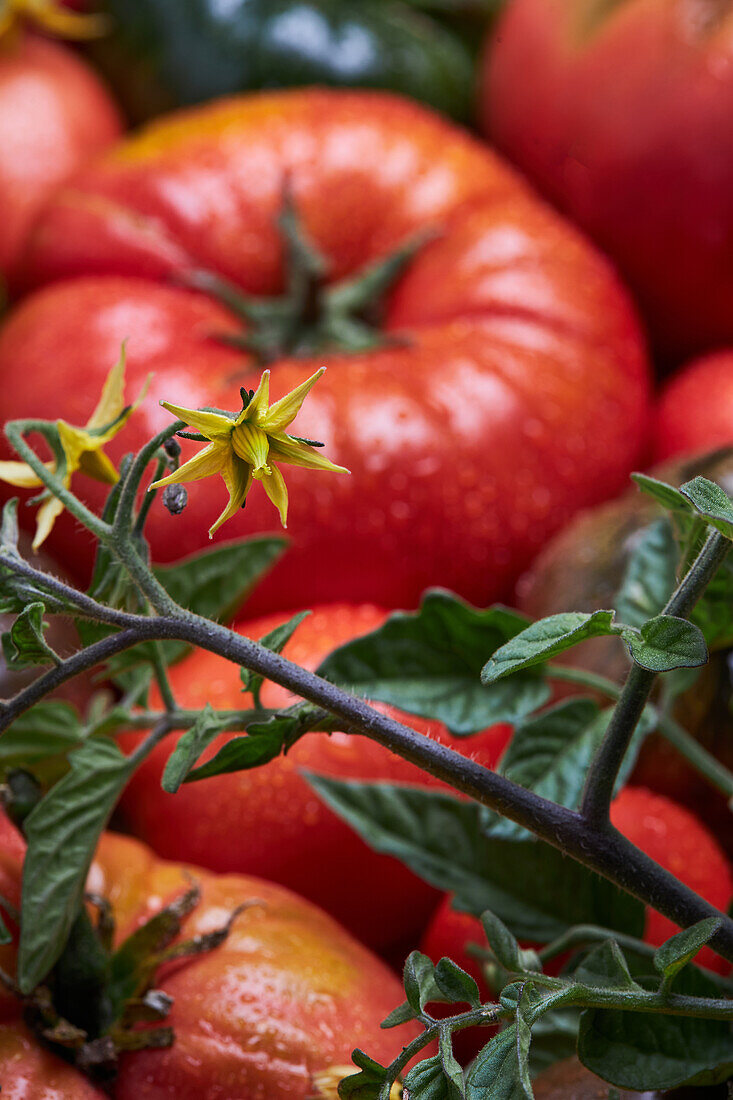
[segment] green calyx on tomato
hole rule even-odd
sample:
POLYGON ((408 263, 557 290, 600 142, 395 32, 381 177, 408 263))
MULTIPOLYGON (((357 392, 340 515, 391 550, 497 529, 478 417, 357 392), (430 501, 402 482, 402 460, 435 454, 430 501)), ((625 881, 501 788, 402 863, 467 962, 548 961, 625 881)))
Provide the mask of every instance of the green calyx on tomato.
POLYGON ((396 344, 395 338, 380 331, 382 306, 386 296, 421 248, 436 236, 434 231, 416 233, 385 257, 367 265, 354 275, 334 283, 328 283, 329 264, 307 235, 291 195, 286 187, 277 224, 284 248, 285 290, 281 296, 249 296, 214 273, 195 271, 184 277, 183 282, 218 299, 246 326, 246 333, 221 336, 223 342, 250 352, 261 366, 285 357, 309 357, 320 353, 343 351, 356 354, 396 344))
POLYGON ((314 85, 379 88, 403 93, 463 121, 470 117, 473 94, 473 66, 471 54, 458 35, 432 17, 399 0, 236 0, 225 5, 215 0, 105 0, 103 8, 115 20, 115 31, 96 53, 120 99, 134 119, 141 120, 173 108, 240 91, 314 85))

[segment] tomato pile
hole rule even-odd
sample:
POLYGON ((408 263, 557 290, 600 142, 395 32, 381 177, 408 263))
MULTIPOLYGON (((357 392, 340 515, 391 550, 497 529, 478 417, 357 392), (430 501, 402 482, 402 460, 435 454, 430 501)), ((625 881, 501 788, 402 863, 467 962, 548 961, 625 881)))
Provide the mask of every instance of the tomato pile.
MULTIPOLYGON (((44 418, 83 424, 124 344, 130 392, 145 394, 127 429, 108 446, 115 465, 171 422, 161 403, 236 412, 268 366, 273 402, 326 366, 328 370, 295 423, 304 443, 320 444, 349 477, 287 466, 289 549, 253 593, 234 625, 241 635, 260 639, 309 608, 283 653, 310 671, 337 647, 381 627, 392 609, 414 609, 430 587, 448 588, 480 608, 499 600, 535 615, 612 606, 633 546, 651 519, 643 507, 620 496, 633 470, 673 459, 676 482, 719 462, 700 456, 733 443, 733 9, 719 0, 504 0, 504 4, 405 4, 401 0, 219 5, 210 0, 74 3, 40 0, 33 27, 24 4, 11 0, 0 16, 0 268, 6 306, 0 322, 1 419, 44 418)), ((162 968, 159 987, 173 999, 174 1046, 123 1054, 112 1090, 119 1100, 332 1098, 355 1046, 388 1063, 411 1037, 411 1023, 391 1032, 378 1026, 403 997, 392 969, 418 941, 433 960, 449 954, 487 989, 486 973, 465 946, 483 938, 479 922, 393 857, 373 850, 315 794, 303 773, 442 789, 440 783, 371 740, 339 731, 309 734, 264 767, 226 774, 164 794, 160 780, 177 735, 159 744, 128 784, 113 824, 137 838, 105 833, 87 888, 110 901, 119 943, 196 879, 203 899, 185 921, 185 938, 209 933, 245 902, 225 942, 209 953, 162 968)), ((617 830, 723 911, 733 895, 729 809, 689 767, 652 736, 611 813, 617 830)), ((1 1096, 91 1099, 106 1094, 38 1042, 15 997, 0 998, 1 1096)), ((153 562, 163 566, 203 550, 224 489, 195 480, 179 517, 154 502, 146 529, 153 562)), ((728 649, 716 655, 698 696, 682 692, 671 707, 680 723, 729 766, 728 649)), ((236 666, 199 650, 170 667, 171 686, 187 709, 249 707, 236 666)), ((438 721, 383 710, 489 768, 496 767, 513 734, 504 721, 463 740, 438 721)), ((84 587, 92 574, 95 545, 66 511, 43 547, 63 572, 84 587)), ((23 838, 1 817, 0 901, 19 902, 23 838)), ((273 530, 274 514, 264 492, 254 491, 223 533, 230 540, 273 530)), ((643 938, 656 947, 675 931, 668 920, 649 909, 643 938)), ((109 487, 85 478, 80 496, 100 513, 109 487)), ((261 706, 288 707, 285 689, 265 682, 261 706)), ((730 968, 707 946, 697 961, 722 975, 730 968)), ((597 670, 619 680, 624 672, 602 648, 597 670)), ((116 738, 129 755, 147 735, 138 728, 116 738)), ((16 946, 0 945, 2 968, 13 972, 16 946)), ((202 759, 212 758, 235 734, 219 734, 202 759)), ((31 531, 36 513, 21 506, 21 526, 31 531)), ((459 1051, 467 1059, 477 1050, 469 1032, 459 1051)), ((19 494, 1 482, 0 502, 19 494)), ((182 462, 198 445, 183 439, 182 462)))

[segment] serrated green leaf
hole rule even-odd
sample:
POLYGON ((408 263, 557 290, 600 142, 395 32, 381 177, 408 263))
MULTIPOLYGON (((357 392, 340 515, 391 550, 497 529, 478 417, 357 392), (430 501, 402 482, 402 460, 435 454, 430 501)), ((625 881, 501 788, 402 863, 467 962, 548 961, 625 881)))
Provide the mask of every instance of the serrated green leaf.
MULTIPOLYGON (((259 644, 276 653, 281 653, 284 647, 294 634, 298 627, 312 612, 303 610, 259 639, 259 644)), ((259 701, 259 694, 265 677, 248 669, 240 668, 240 677, 244 690, 252 693, 256 701, 259 701)))
POLYGON ((644 929, 644 905, 551 847, 538 840, 515 841, 495 838, 486 832, 487 815, 479 805, 442 792, 389 784, 347 782, 304 773, 315 790, 340 817, 347 821, 374 850, 397 857, 423 879, 444 891, 455 893, 458 906, 478 916, 490 909, 520 938, 547 943, 573 925, 587 923, 611 927, 639 937, 644 929))
POLYGON ((415 1018, 415 1012, 407 1001, 395 1008, 381 1023, 380 1027, 386 1030, 403 1024, 415 1018))
POLYGON ((428 1002, 444 1000, 434 976, 434 964, 427 956, 414 949, 408 956, 403 967, 403 983, 408 1003, 415 1013, 421 1013, 428 1002))
POLYGON ((680 552, 669 520, 661 519, 642 530, 635 539, 635 544, 630 554, 622 582, 614 602, 619 619, 624 623, 637 628, 661 612, 675 588, 677 579, 676 573, 680 552))
POLYGON ((478 986, 474 978, 449 958, 445 957, 439 960, 435 967, 434 976, 435 981, 444 999, 451 1003, 464 1002, 475 1008, 479 1006, 481 1002, 478 986))
POLYGON ((220 734, 225 726, 208 703, 199 714, 195 722, 179 739, 166 764, 161 782, 162 789, 171 794, 176 793, 194 767, 199 758, 214 738, 220 734))
POLYGON ((0 769, 4 771, 13 767, 31 767, 46 758, 69 752, 79 748, 85 736, 78 713, 70 704, 59 701, 45 700, 31 708, 16 719, 0 739, 0 769))
POLYGON ((664 977, 665 986, 668 986, 682 968, 686 966, 721 927, 723 918, 709 917, 676 934, 659 947, 654 956, 654 966, 664 977))
POLYGON ((622 951, 614 940, 610 938, 586 954, 572 975, 575 981, 585 985, 619 990, 640 991, 641 988, 632 977, 622 951))
POLYGON ((726 492, 717 484, 699 475, 679 488, 681 494, 706 521, 730 539, 733 539, 733 503, 726 492))
MULTIPOLYGON (((454 1100, 458 1097, 463 1095, 462 1088, 458 1088, 455 1083, 446 1072, 444 1067, 443 1058, 439 1054, 418 1063, 407 1075, 404 1083, 411 1100, 454 1100)), ((458 1066, 458 1071, 462 1079, 462 1074, 458 1066)))
POLYGON ((386 1079, 387 1072, 385 1068, 368 1056, 361 1050, 353 1050, 352 1059, 355 1065, 359 1068, 359 1072, 346 1077, 339 1083, 338 1090, 341 1100, 378 1100, 380 1091, 386 1079))
POLYGON ((376 631, 339 648, 322 663, 317 673, 366 697, 387 703, 411 713, 441 721, 456 735, 469 735, 500 721, 516 721, 548 701, 549 687, 535 674, 525 674, 498 688, 488 689, 480 683, 481 670, 487 656, 523 629, 527 620, 500 606, 481 612, 447 592, 436 590, 426 593, 418 612, 396 612, 376 631))
POLYGON ((614 624, 614 611, 599 610, 591 613, 577 612, 561 613, 539 620, 528 627, 496 651, 483 668, 481 679, 487 685, 505 677, 544 663, 580 643, 591 638, 619 634, 621 628, 614 624))
POLYGON ((44 638, 44 630, 47 625, 44 621, 45 605, 39 601, 27 605, 12 624, 10 631, 2 634, 2 649, 5 660, 9 668, 19 670, 34 666, 58 663, 59 659, 44 638))
POLYGON ((693 510, 691 504, 679 490, 665 482, 641 473, 632 473, 632 479, 641 491, 655 500, 668 511, 689 513, 693 510))
POLYGON ((491 910, 486 910, 481 915, 481 920, 488 943, 499 964, 506 970, 510 972, 517 972, 521 970, 521 949, 515 937, 501 920, 491 910))
POLYGON ((698 1018, 634 1012, 592 1009, 584 1011, 581 1016, 578 1041, 578 1057, 587 1068, 605 1080, 621 1088, 643 1091, 657 1089, 661 1091, 687 1085, 707 1086, 725 1082, 733 1073, 733 1040, 729 1023, 698 1018))
POLYGON ((529 1075, 529 1054, 531 1038, 530 1030, 521 1008, 521 998, 517 1011, 516 1021, 493 1038, 479 1054, 473 1064, 466 1081, 466 1100, 486 1100, 487 1096, 494 1100, 533 1100, 534 1096, 529 1075))
POLYGON ((709 657, 705 638, 699 627, 687 620, 669 615, 659 615, 643 624, 638 632, 624 631, 624 637, 633 660, 641 667, 653 672, 669 672, 683 668, 697 668, 707 663, 709 657))
POLYGON ((463 1071, 454 1054, 452 1043, 452 1033, 448 1027, 439 1032, 439 1056, 444 1074, 449 1084, 449 1096, 456 1099, 465 1097, 465 1083, 463 1071))
POLYGON ((100 740, 87 742, 68 758, 72 769, 49 792, 27 818, 24 825, 28 846, 24 864, 20 942, 18 964, 18 982, 22 992, 29 993, 44 979, 59 957, 81 906, 86 879, 98 840, 130 775, 130 763, 112 742, 100 740))
POLYGON ((191 771, 186 776, 184 782, 195 782, 213 776, 250 769, 267 763, 292 746, 303 731, 299 718, 285 714, 272 716, 265 722, 253 723, 248 726, 247 735, 230 739, 210 761, 191 771))

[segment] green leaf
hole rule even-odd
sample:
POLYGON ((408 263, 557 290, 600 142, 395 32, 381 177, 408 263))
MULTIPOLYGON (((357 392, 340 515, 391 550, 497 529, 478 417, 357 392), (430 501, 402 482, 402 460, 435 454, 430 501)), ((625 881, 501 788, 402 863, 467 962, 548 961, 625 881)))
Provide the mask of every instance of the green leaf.
POLYGON ((519 938, 546 943, 576 924, 601 924, 637 937, 643 933, 644 905, 548 845, 533 839, 518 841, 495 838, 486 832, 487 813, 477 804, 441 792, 390 784, 346 782, 305 773, 310 784, 334 811, 349 823, 373 849, 396 857, 438 889, 455 893, 458 906, 478 916, 488 909, 497 915, 519 938))
POLYGON ((701 476, 699 476, 680 486, 680 493, 706 521, 730 539, 733 539, 733 503, 726 492, 717 484, 701 476))
POLYGON ((445 1000, 450 1003, 465 1002, 475 1008, 479 1007, 481 1001, 478 986, 474 978, 449 958, 444 957, 436 964, 434 972, 434 979, 445 1000))
POLYGON ((381 1023, 380 1027, 386 1030, 403 1024, 415 1018, 415 1012, 407 1001, 395 1008, 381 1023))
POLYGON ((218 753, 209 761, 187 774, 184 783, 193 782, 218 775, 250 769, 267 763, 291 747, 303 732, 302 720, 295 716, 282 714, 273 716, 265 722, 254 723, 248 726, 247 735, 233 738, 225 743, 218 753))
MULTIPOLYGON (((281 653, 284 647, 294 634, 298 627, 312 612, 304 611, 295 615, 290 619, 259 639, 260 644, 271 651, 277 653, 281 653)), ((252 693, 256 702, 259 702, 259 694, 265 677, 246 668, 240 668, 240 677, 244 690, 252 693)))
POLYGON ((13 767, 30 767, 42 760, 72 751, 80 746, 84 739, 84 733, 79 715, 69 703, 47 700, 37 704, 16 719, 0 739, 0 770, 5 771, 13 767))
POLYGON ((639 632, 625 631, 624 638, 634 661, 641 667, 653 672, 669 672, 682 668, 697 668, 707 663, 709 654, 703 633, 696 625, 684 619, 669 615, 659 615, 643 624, 639 632))
POLYGON ((712 938, 722 925, 722 918, 711 917, 702 920, 694 925, 676 934, 659 947, 654 956, 654 966, 663 975, 665 988, 669 986, 674 978, 712 938))
POLYGON ((357 1049, 352 1052, 352 1060, 361 1071, 344 1078, 339 1084, 338 1090, 341 1100, 378 1100, 380 1091, 386 1079, 387 1073, 386 1068, 366 1055, 363 1051, 357 1049))
POLYGON ((466 1083, 466 1100, 485 1100, 490 1097, 494 1100, 533 1100, 534 1095, 529 1074, 529 1057, 531 1033, 526 1014, 527 994, 532 988, 528 983, 521 992, 516 1009, 515 1022, 500 1033, 480 1052, 468 1075, 466 1083))
POLYGON ((575 970, 573 976, 576 982, 593 987, 599 987, 617 990, 640 991, 641 987, 632 977, 622 951, 614 940, 609 939, 588 953, 575 970))
POLYGON ((522 968, 521 949, 515 937, 501 920, 492 911, 488 910, 481 914, 481 919, 488 943, 499 964, 506 970, 512 973, 519 972, 522 968))
POLYGON ((6 502, 3 508, 0 523, 0 556, 20 558, 18 546, 19 535, 18 514, 18 498, 12 498, 6 502))
POLYGON ((707 1086, 725 1082, 733 1073, 733 1041, 729 1022, 628 1011, 585 1010, 581 1017, 578 1041, 578 1056, 587 1068, 605 1080, 621 1088, 643 1091, 657 1089, 661 1091, 687 1085, 707 1086))
POLYGON ((558 614, 539 620, 528 627, 495 652, 482 669, 482 681, 487 684, 545 662, 583 641, 596 637, 619 634, 622 629, 614 624, 614 611, 599 610, 591 613, 571 612, 558 614))
MULTIPOLYGON (((405 1088, 411 1100, 453 1100, 457 1097, 463 1095, 462 1086, 458 1087, 454 1079, 445 1072, 443 1057, 439 1054, 417 1064, 407 1075, 404 1082, 405 1088)), ((458 1066, 458 1073, 462 1079, 462 1074, 458 1066)))
POLYGON ((452 1034, 450 1028, 446 1027, 440 1030, 439 1037, 439 1056, 443 1071, 448 1084, 448 1092, 450 1098, 465 1098, 465 1084, 463 1071, 454 1054, 452 1044, 452 1034))
POLYGON ((678 489, 662 481, 641 473, 632 473, 632 479, 642 492, 651 497, 659 504, 668 511, 689 513, 693 511, 690 503, 678 489))
POLYGON ((319 666, 318 674, 356 693, 444 723, 455 734, 468 735, 500 721, 515 721, 542 705, 549 697, 549 689, 537 675, 525 674, 491 691, 480 683, 481 670, 487 656, 524 628, 527 620, 500 606, 481 612, 443 590, 427 592, 417 613, 396 612, 377 630, 336 650, 319 666))
POLYGON ((422 1013, 426 1004, 432 1001, 444 1001, 443 997, 434 976, 434 964, 427 956, 414 949, 408 956, 403 967, 403 982, 408 1004, 416 1014, 422 1013))
POLYGON ((180 737, 176 746, 167 761, 161 782, 162 789, 171 794, 176 793, 194 767, 198 759, 214 738, 222 732, 224 725, 208 703, 200 713, 193 725, 180 737))
POLYGON ((671 523, 666 519, 660 519, 640 532, 629 558, 621 585, 614 602, 620 620, 634 627, 640 627, 648 620, 661 612, 675 588, 677 579, 677 566, 680 554, 671 523))
MULTIPOLYGON (((527 721, 517 729, 499 764, 499 771, 513 781, 552 801, 571 809, 577 809, 580 804, 588 769, 604 736, 613 712, 612 706, 602 710, 594 700, 582 697, 566 700, 527 721)), ((643 740, 654 727, 655 721, 650 711, 645 711, 625 758, 617 780, 616 790, 624 784, 633 768, 643 740)), ((529 836, 525 830, 507 819, 494 814, 491 831, 493 835, 517 839, 529 836)))
POLYGON ((580 1012, 574 1009, 557 1009, 543 1014, 532 1026, 532 1042, 529 1055, 530 1072, 533 1079, 541 1072, 557 1062, 574 1056, 576 1051, 580 1012))
POLYGON ((2 633, 2 648, 5 661, 10 669, 23 669, 37 665, 57 664, 60 660, 44 639, 44 628, 48 625, 44 622, 45 606, 39 601, 30 604, 19 614, 9 632, 2 633))
POLYGON ((254 587, 281 557, 288 545, 287 540, 279 536, 258 536, 247 539, 228 543, 184 559, 172 565, 155 568, 155 574, 173 599, 184 607, 206 618, 224 622, 232 619, 254 587))
POLYGON ((60 956, 82 903, 86 879, 96 846, 130 773, 130 763, 112 742, 100 740, 88 742, 68 757, 72 769, 49 792, 27 818, 24 826, 28 843, 23 875, 21 930, 18 965, 18 982, 22 992, 28 994, 43 980, 60 956))

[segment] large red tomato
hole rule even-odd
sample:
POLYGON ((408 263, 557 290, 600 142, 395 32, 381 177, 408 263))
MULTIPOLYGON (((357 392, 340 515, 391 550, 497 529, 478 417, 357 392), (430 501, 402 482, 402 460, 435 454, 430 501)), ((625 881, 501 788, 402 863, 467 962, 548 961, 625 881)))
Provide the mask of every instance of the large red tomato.
MULTIPOLYGON (((275 225, 286 182, 309 235, 330 265, 329 279, 341 279, 393 250, 418 230, 433 226, 438 237, 423 247, 388 297, 382 320, 384 347, 355 354, 333 351, 273 362, 273 400, 327 362, 329 371, 310 396, 294 430, 327 443, 329 457, 350 469, 352 477, 287 468, 293 549, 262 589, 255 606, 262 610, 347 598, 376 600, 387 606, 412 606, 427 584, 442 583, 481 603, 500 596, 546 538, 576 510, 619 489, 638 453, 647 413, 648 373, 634 313, 607 263, 543 204, 492 153, 460 130, 414 103, 378 93, 302 90, 232 99, 162 119, 88 168, 50 205, 35 234, 27 271, 35 283, 54 281, 21 304, 0 335, 1 410, 4 418, 43 414, 84 423, 122 340, 128 336, 130 393, 154 370, 153 386, 142 409, 109 450, 116 458, 170 421, 159 398, 190 406, 240 407, 239 388, 260 376, 251 359, 216 337, 237 332, 239 323, 213 299, 172 284, 191 268, 209 268, 251 294, 270 295, 283 290, 283 249, 275 225)), ((175 521, 157 504, 148 526, 155 558, 166 561, 200 548, 225 496, 223 486, 209 481, 191 485, 188 510, 175 521)), ((229 537, 275 527, 278 517, 256 485, 245 511, 225 528, 229 537)), ((89 551, 68 516, 51 540, 62 560, 82 571, 89 551)), ((103 490, 91 483, 84 494, 99 507, 103 490)))
POLYGON ((728 348, 717 351, 688 364, 673 377, 662 392, 656 412, 654 439, 656 457, 660 460, 680 454, 690 454, 733 444, 733 349, 728 348))
POLYGON ((30 229, 41 208, 56 188, 86 160, 116 139, 121 131, 120 118, 111 98, 89 67, 66 47, 29 33, 21 33, 9 40, 0 42, 0 205, 2 211, 2 227, 0 231, 0 274, 12 283, 16 277, 23 249, 30 229))
POLYGON ((728 4, 713 0, 511 0, 489 41, 485 59, 482 107, 484 129, 533 180, 600 243, 618 263, 636 291, 660 345, 675 354, 708 348, 733 337, 733 64, 733 12, 728 4))
MULTIPOLYGON (((118 942, 190 887, 192 875, 201 889, 201 902, 184 922, 182 940, 221 928, 238 905, 257 900, 237 917, 223 945, 187 960, 173 962, 160 971, 155 984, 175 1000, 168 1021, 177 1035, 172 1049, 123 1054, 113 1093, 116 1100, 200 1100, 204 1097, 248 1100, 257 1095, 272 1100, 299 1100, 321 1096, 320 1074, 338 1077, 347 1074, 353 1047, 362 1047, 387 1064, 416 1032, 413 1024, 394 1033, 381 1031, 378 1024, 402 998, 401 986, 390 970, 317 908, 279 886, 243 876, 217 876, 198 869, 162 862, 146 847, 129 838, 107 833, 102 839, 88 881, 89 889, 110 899, 116 921, 118 942)), ((14 1020, 0 1026, 0 1056, 17 1059, 18 1080, 9 1073, 15 1062, 2 1062, 2 1092, 14 1097, 87 1100, 100 1095, 73 1070, 42 1054, 14 1020), (38 1091, 20 1091, 20 1086, 32 1072, 38 1091), (58 1092, 42 1092, 43 1084, 56 1087, 58 1092)), ((2 857, 0 876, 9 862, 2 857)))
MULTIPOLYGON (((341 733, 307 735, 285 755, 263 767, 185 785, 174 795, 165 795, 159 786, 163 767, 174 745, 170 739, 160 746, 134 775, 121 804, 131 828, 164 856, 199 863, 218 871, 237 871, 266 876, 293 889, 321 905, 367 943, 381 948, 417 935, 435 902, 436 892, 407 871, 394 859, 371 852, 352 830, 321 803, 300 773, 303 769, 339 778, 418 783, 431 782, 423 772, 367 738, 341 733)), ((373 606, 334 605, 318 608, 299 628, 283 653, 305 668, 314 669, 334 647, 381 625, 386 613, 373 606)), ((247 706, 237 667, 214 655, 201 651, 171 669, 171 682, 181 706, 202 707, 207 701, 215 708, 247 706)), ((493 767, 507 742, 510 728, 499 725, 471 739, 450 738, 442 726, 406 716, 405 722, 493 767)), ((240 632, 256 639, 264 635, 287 617, 280 615, 240 624, 240 632)), ((267 683, 261 695, 264 706, 283 706, 292 701, 281 687, 267 683)), ((213 755, 231 735, 221 735, 204 758, 213 755)), ((125 746, 138 742, 139 736, 125 735, 125 746)))

